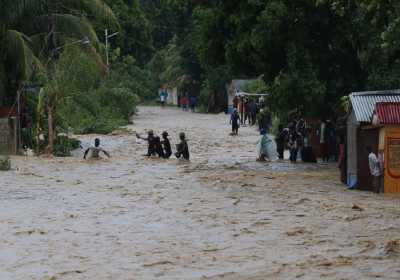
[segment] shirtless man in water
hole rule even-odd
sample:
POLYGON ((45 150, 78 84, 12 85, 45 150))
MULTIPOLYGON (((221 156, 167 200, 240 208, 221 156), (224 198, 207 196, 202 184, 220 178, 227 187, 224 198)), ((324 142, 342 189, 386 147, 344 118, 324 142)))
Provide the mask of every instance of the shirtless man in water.
POLYGON ((147 137, 143 137, 136 133, 136 137, 139 139, 144 140, 148 142, 148 151, 146 155, 144 156, 150 157, 156 155, 155 140, 155 136, 153 130, 149 130, 148 132, 148 136, 147 137))
POLYGON ((100 139, 96 138, 95 141, 95 145, 90 147, 86 150, 84 156, 84 158, 85 160, 89 152, 91 152, 90 155, 90 159, 100 159, 100 152, 102 152, 109 158, 111 157, 109 153, 100 147, 100 139))

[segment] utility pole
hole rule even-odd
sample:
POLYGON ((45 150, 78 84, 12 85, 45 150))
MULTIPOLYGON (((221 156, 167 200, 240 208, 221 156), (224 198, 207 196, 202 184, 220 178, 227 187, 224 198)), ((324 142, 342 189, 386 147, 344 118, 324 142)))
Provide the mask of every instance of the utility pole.
POLYGON ((17 154, 22 147, 21 123, 21 89, 20 85, 17 91, 17 134, 17 141, 15 149, 15 150, 17 154))
POLYGON ((109 44, 108 40, 113 37, 115 36, 120 32, 116 32, 110 35, 109 34, 108 29, 105 29, 105 43, 106 55, 106 59, 107 71, 109 71, 109 65, 110 67, 109 58, 109 44))
POLYGON ((107 72, 109 69, 109 61, 108 46, 108 40, 109 38, 108 33, 108 29, 105 29, 105 42, 106 54, 106 58, 107 72))

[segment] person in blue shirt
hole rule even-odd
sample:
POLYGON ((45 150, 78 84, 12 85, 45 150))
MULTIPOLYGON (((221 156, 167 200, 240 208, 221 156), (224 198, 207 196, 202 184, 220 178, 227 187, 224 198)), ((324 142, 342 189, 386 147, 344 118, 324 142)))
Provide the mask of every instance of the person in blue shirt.
POLYGON ((164 107, 166 103, 168 96, 168 94, 166 90, 162 90, 160 94, 160 98, 161 106, 164 107))
POLYGON ((197 104, 197 97, 195 96, 190 96, 189 100, 190 106, 191 111, 194 112, 195 112, 197 104))

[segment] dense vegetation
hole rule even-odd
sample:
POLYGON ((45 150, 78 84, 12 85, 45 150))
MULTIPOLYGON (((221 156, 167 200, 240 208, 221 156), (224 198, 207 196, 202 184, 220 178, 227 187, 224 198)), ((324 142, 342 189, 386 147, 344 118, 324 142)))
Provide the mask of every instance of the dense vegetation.
POLYGON ((17 90, 27 83, 42 85, 41 93, 29 98, 35 112, 35 134, 49 131, 47 139, 50 150, 57 131, 92 132, 109 132, 117 126, 126 123, 139 100, 155 100, 159 86, 178 87, 181 91, 199 95, 203 106, 210 112, 218 112, 225 108, 226 99, 225 84, 235 78, 260 78, 251 88, 255 91, 266 91, 270 93, 269 103, 273 112, 279 116, 297 108, 309 116, 339 115, 341 98, 353 91, 399 88, 400 52, 400 3, 390 0, 260 0, 227 1, 221 0, 206 1, 192 0, 29 0, 3 0, 0 12, 0 106, 10 106, 14 103, 17 90), (120 33, 110 40, 110 71, 106 71, 104 29, 120 33))
MULTIPOLYGON (((202 100, 207 101, 211 110, 219 110, 224 101, 223 94, 225 82, 233 78, 248 78, 261 77, 271 95, 270 102, 273 110, 282 115, 295 108, 301 109, 307 115, 338 114, 338 103, 341 97, 353 91, 399 88, 399 65, 400 5, 398 1, 384 0, 267 0, 225 1, 221 0, 209 1, 176 1, 143 1, 148 6, 166 11, 154 13, 164 15, 162 23, 155 21, 156 27, 152 31, 157 33, 153 38, 166 38, 159 34, 164 34, 171 39, 167 42, 160 40, 162 44, 168 44, 157 54, 166 54, 165 50, 176 49, 168 58, 174 58, 175 73, 184 72, 185 76, 195 80, 188 85, 201 85, 202 100), (169 32, 165 33, 158 26, 166 27, 169 32)), ((164 67, 163 71, 173 72, 164 67)))

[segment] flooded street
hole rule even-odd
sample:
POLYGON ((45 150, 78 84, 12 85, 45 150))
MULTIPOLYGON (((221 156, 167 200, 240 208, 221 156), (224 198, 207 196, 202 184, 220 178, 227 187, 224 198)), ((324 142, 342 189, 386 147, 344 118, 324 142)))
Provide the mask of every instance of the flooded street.
MULTIPOLYGON (((258 136, 254 128, 241 128, 238 137, 230 137, 229 119, 226 115, 208 115, 187 113, 168 108, 141 107, 133 125, 111 136, 100 136, 104 148, 112 154, 112 159, 99 161, 82 161, 83 149, 76 157, 51 159, 18 157, 13 158, 13 171, 0 173, 0 279, 43 279, 47 280, 86 279, 142 280, 147 279, 225 279, 255 279, 400 279, 400 197, 377 195, 365 192, 347 190, 339 181, 338 171, 335 165, 323 165, 291 164, 287 162, 261 163, 255 161, 255 146, 258 136), (135 139, 135 131, 144 135, 146 129, 153 129, 159 135, 164 129, 169 132, 173 148, 178 140, 177 134, 182 131, 187 134, 192 158, 190 163, 175 160, 148 159, 142 156, 147 152, 146 142, 135 139)), ((94 140, 95 135, 81 137, 84 147, 94 140)))

